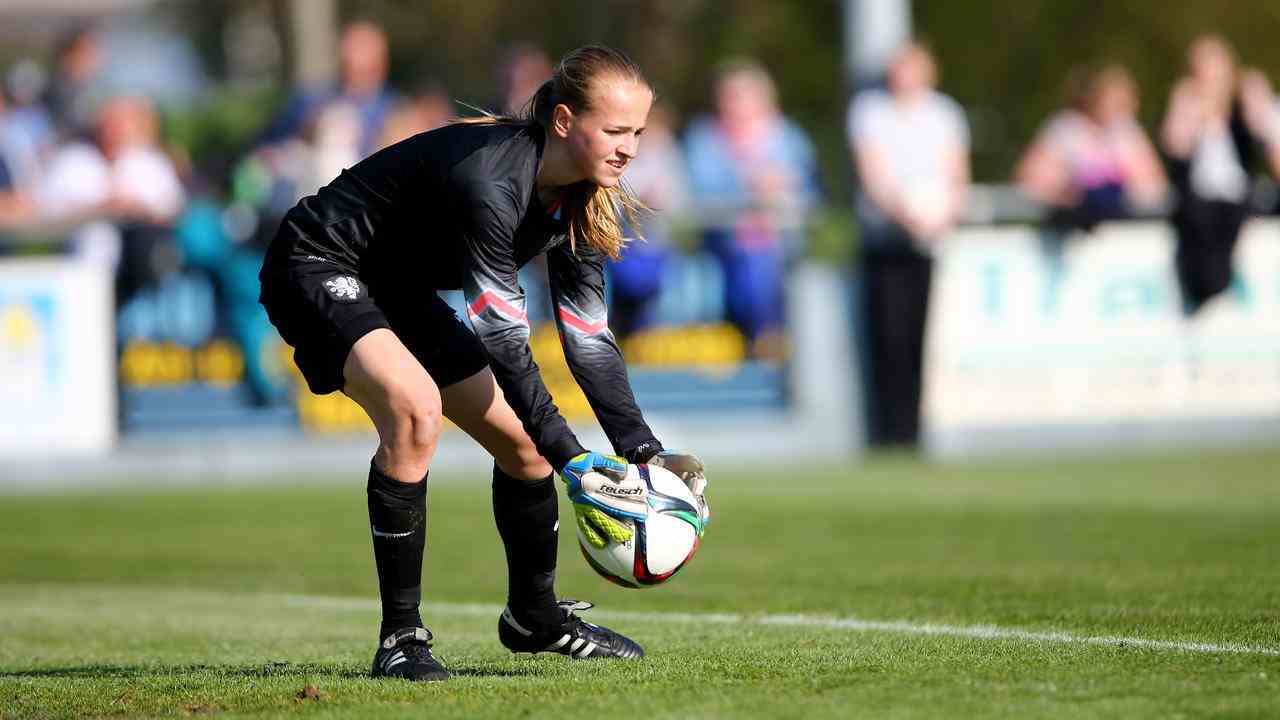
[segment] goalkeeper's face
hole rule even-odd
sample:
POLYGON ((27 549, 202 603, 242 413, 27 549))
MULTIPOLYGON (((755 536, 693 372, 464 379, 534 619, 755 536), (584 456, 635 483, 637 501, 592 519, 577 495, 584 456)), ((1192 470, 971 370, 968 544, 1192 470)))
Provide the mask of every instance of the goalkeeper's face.
POLYGON ((556 130, 566 142, 572 162, 582 178, 602 187, 612 187, 618 184, 627 165, 638 154, 640 137, 644 130, 653 99, 653 93, 646 85, 622 79, 603 79, 592 88, 587 106, 578 114, 563 105, 557 107, 556 130))

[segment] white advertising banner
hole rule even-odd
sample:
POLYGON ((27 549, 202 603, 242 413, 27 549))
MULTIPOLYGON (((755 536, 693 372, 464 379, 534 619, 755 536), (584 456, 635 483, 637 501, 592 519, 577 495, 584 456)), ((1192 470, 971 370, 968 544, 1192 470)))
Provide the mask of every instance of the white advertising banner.
POLYGON ((1055 241, 1033 227, 969 228, 951 237, 936 263, 926 344, 924 422, 932 443, 981 442, 980 434, 994 431, 1175 423, 1280 419, 1280 222, 1256 220, 1246 225, 1234 255, 1237 277, 1231 288, 1192 317, 1185 316, 1173 266, 1174 236, 1168 224, 1151 222, 1104 225, 1092 234, 1077 234, 1055 241))
POLYGON ((19 259, 0 260, 0 408, 0 457, 24 455, 106 451, 113 446, 116 435, 116 399, 114 369, 113 325, 114 302, 110 269, 96 264, 59 259, 19 259))

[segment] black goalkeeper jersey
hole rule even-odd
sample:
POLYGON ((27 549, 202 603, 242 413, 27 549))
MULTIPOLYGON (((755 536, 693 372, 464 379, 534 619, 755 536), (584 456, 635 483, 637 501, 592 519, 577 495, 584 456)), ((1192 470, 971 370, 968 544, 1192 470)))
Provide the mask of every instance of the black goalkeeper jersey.
POLYGON ((524 295, 516 271, 539 254, 546 254, 556 320, 568 364, 616 452, 641 461, 661 449, 636 405, 619 348, 606 323, 603 253, 583 246, 570 250, 566 223, 552 216, 537 200, 535 180, 545 140, 540 126, 455 124, 414 136, 371 155, 289 210, 268 252, 267 268, 323 259, 342 266, 371 285, 419 288, 423 294, 450 289, 464 290, 469 320, 486 351, 499 386, 543 456, 558 468, 584 450, 553 403, 531 354, 524 295))

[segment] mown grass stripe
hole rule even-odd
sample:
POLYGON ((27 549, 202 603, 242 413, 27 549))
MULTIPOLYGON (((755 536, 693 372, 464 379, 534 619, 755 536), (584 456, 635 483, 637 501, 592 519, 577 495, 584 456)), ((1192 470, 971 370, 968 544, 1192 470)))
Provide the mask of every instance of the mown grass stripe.
MULTIPOLYGON (((801 627, 853 632, 868 632, 969 638, 983 640, 1007 640, 1034 643, 1077 644, 1209 654, 1238 654, 1280 657, 1280 649, 1241 644, 1167 640, 1120 636, 1091 636, 1062 631, 1039 631, 988 625, 954 625, 900 620, 888 621, 795 614, 755 614, 652 612, 592 610, 592 618, 611 620, 662 623, 736 625, 750 625, 776 627, 801 627)), ((296 606, 360 610, 378 610, 378 602, 371 599, 289 595, 285 601, 296 606)), ((497 615, 503 611, 502 606, 465 603, 425 603, 422 614, 467 617, 497 615)))

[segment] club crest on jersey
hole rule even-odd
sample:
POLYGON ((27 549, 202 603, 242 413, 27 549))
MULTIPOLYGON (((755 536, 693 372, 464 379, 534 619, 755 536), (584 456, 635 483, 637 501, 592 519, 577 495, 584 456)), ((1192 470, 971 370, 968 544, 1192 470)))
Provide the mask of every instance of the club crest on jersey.
POLYGON ((327 291, 335 300, 342 301, 354 301, 360 298, 361 288, 359 281, 352 277, 348 276, 336 276, 325 281, 324 286, 327 291))

